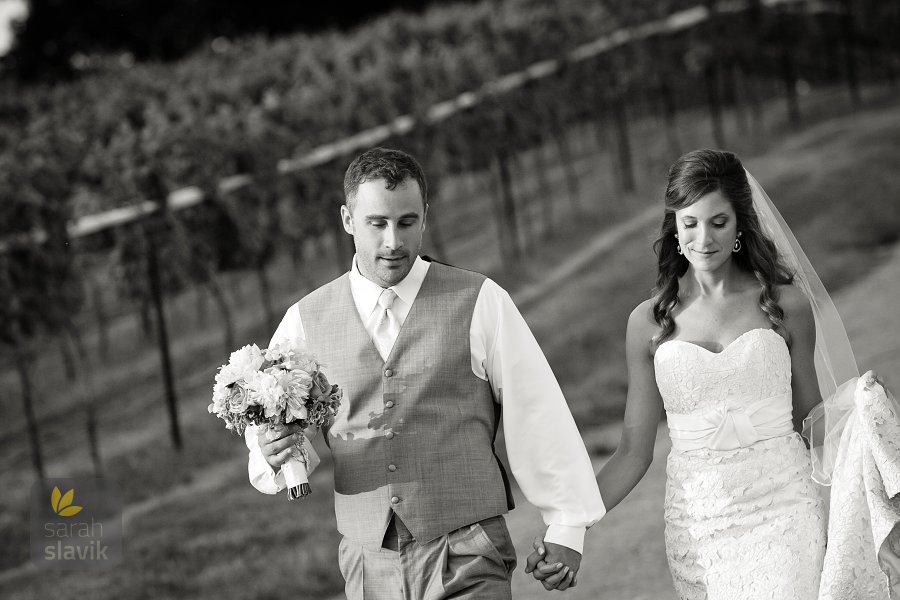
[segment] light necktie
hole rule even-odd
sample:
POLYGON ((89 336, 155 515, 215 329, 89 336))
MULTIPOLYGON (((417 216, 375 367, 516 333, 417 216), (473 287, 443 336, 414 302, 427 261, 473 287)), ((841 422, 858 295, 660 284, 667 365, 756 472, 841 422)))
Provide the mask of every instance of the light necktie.
POLYGON ((381 311, 376 324, 373 334, 373 339, 383 359, 387 358, 399 333, 400 327, 400 323, 391 308, 398 295, 391 289, 384 289, 378 299, 378 305, 381 311))

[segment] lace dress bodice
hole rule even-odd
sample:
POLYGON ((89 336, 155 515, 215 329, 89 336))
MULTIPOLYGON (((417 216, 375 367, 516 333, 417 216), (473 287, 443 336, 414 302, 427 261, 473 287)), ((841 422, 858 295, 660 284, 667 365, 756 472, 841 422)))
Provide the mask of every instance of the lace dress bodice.
POLYGON ((772 397, 782 397, 791 392, 791 379, 790 356, 783 338, 772 329, 757 328, 745 332, 720 352, 715 353, 693 343, 679 340, 669 340, 660 345, 655 355, 656 379, 667 413, 695 414, 712 409, 725 402, 732 400, 748 403, 772 397))

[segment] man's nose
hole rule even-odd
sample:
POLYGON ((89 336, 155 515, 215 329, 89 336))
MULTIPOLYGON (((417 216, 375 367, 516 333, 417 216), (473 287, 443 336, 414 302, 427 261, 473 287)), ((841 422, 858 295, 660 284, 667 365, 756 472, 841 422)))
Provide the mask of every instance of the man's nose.
POLYGON ((384 237, 384 246, 393 250, 400 248, 403 244, 396 226, 390 224, 385 228, 384 237))

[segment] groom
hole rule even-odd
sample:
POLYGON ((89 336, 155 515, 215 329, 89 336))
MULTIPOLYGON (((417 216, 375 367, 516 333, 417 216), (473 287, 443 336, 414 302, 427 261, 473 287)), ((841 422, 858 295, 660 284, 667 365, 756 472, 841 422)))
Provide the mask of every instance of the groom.
MULTIPOLYGON (((403 151, 374 148, 357 157, 346 170, 341 216, 344 228, 354 239, 356 251, 350 271, 306 296, 289 308, 272 341, 302 337, 344 393, 343 404, 325 438, 334 458, 335 512, 341 535, 339 561, 349 599, 511 598, 510 578, 517 559, 502 515, 513 508, 508 479, 493 444, 502 415, 510 467, 526 498, 539 509, 546 524, 546 562, 566 565, 562 589, 571 584, 580 565, 585 530, 605 514, 588 456, 558 384, 535 339, 507 293, 485 276, 419 257, 428 206, 425 176, 417 162, 403 151)), ((256 440, 248 439, 250 480, 259 491, 272 494, 284 489, 283 476, 275 473, 290 454, 291 436, 270 442, 261 433, 256 440)))

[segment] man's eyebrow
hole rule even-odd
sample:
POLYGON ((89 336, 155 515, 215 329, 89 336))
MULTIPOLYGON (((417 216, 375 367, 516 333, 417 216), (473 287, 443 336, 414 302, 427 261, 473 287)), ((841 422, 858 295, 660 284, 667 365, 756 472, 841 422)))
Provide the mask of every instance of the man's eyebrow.
MULTIPOLYGON (((385 215, 375 214, 370 214, 365 216, 365 220, 385 220, 389 218, 385 215)), ((415 212, 411 212, 402 215, 398 218, 401 219, 418 218, 421 216, 415 212)))

